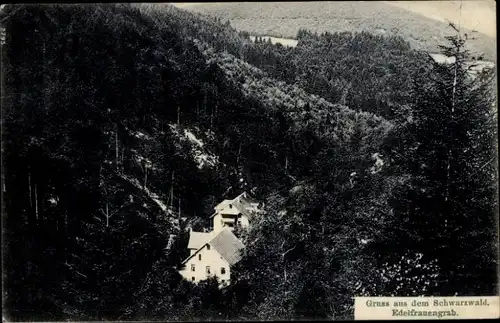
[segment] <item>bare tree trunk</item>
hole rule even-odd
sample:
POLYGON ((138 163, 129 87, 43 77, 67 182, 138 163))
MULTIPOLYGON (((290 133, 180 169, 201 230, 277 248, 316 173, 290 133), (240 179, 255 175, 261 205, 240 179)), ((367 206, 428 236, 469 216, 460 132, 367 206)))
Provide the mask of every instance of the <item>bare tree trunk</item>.
POLYGON ((122 173, 124 170, 124 153, 125 147, 122 147, 121 160, 120 164, 121 168, 120 169, 122 173))
POLYGON ((106 228, 110 227, 109 226, 109 217, 110 219, 109 212, 108 201, 106 201, 106 215, 105 213, 106 221, 106 228))
POLYGON ((213 125, 214 113, 213 109, 211 109, 210 124, 210 130, 211 130, 213 129, 213 125))
POLYGON ((288 158, 286 154, 285 156, 285 170, 287 170, 288 166, 288 158))
POLYGON ((31 172, 28 173, 29 195, 30 207, 32 207, 33 201, 32 193, 31 176, 31 172))
POLYGON ((38 200, 37 189, 37 185, 35 184, 34 192, 35 194, 35 214, 37 221, 39 217, 38 208, 38 200))
POLYGON ((148 169, 147 165, 145 165, 144 170, 145 174, 144 185, 143 185, 146 190, 147 180, 147 173, 148 169))
POLYGON ((118 172, 119 166, 119 156, 118 139, 118 125, 116 125, 115 138, 115 152, 116 168, 118 172))
POLYGON ((238 167, 240 163, 241 151, 241 143, 240 141, 238 152, 237 161, 237 162, 238 167))
POLYGON ((180 105, 178 105, 177 108, 177 124, 179 127, 180 123, 180 105))
POLYGON ((349 91, 352 85, 351 84, 350 82, 349 84, 344 87, 342 93, 341 101, 342 105, 346 105, 346 99, 349 91))
MULTIPOLYGON (((64 230, 65 232, 64 237, 68 237, 68 216, 67 211, 65 211, 64 218, 64 230)), ((66 265, 68 262, 68 251, 69 253, 67 239, 64 247, 65 251, 65 257, 66 265)))
POLYGON ((202 102, 203 108, 203 113, 205 117, 206 115, 206 102, 207 100, 206 95, 206 91, 203 91, 203 104, 202 102))
POLYGON ((173 202, 174 188, 173 189, 174 185, 174 175, 175 171, 172 171, 171 178, 170 196, 170 204, 171 208, 173 206, 173 202))
MULTIPOLYGON (((454 126, 455 118, 455 101, 457 82, 457 73, 460 48, 459 46, 457 49, 457 55, 455 56, 454 73, 453 86, 452 90, 451 115, 452 122, 451 123, 452 127, 454 126)), ((450 146, 448 152, 447 161, 446 180, 446 184, 445 201, 448 201, 449 197, 450 178, 451 164, 453 144, 453 133, 449 136, 451 137, 450 146)))
MULTIPOLYGON (((214 116, 215 122, 216 122, 218 114, 218 93, 216 88, 215 92, 214 97, 215 95, 215 111, 214 116)), ((213 120, 212 122, 212 127, 213 125, 213 120)))

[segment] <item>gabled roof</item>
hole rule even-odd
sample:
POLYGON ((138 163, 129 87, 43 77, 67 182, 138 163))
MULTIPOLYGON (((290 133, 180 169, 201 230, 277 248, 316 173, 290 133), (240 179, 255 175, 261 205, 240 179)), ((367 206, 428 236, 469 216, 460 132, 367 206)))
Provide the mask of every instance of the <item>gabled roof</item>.
POLYGON ((237 263, 241 258, 241 251, 244 247, 243 243, 234 235, 230 229, 224 228, 208 243, 219 252, 224 259, 231 265, 237 263))
POLYGON ((250 217, 251 215, 251 214, 248 208, 250 207, 250 205, 245 203, 247 202, 243 200, 239 200, 235 199, 233 202, 234 207, 236 207, 241 213, 247 217, 250 217))
MULTIPOLYGON (((251 217, 251 213, 249 209, 254 208, 256 203, 250 198, 245 191, 232 200, 225 200, 217 205, 214 209, 217 210, 209 217, 211 218, 213 217, 224 209, 230 204, 234 206, 237 210, 247 217, 251 217)), ((231 214, 233 212, 227 213, 227 214, 231 214)), ((226 210, 224 213, 222 214, 226 214, 226 210)))
POLYGON ((214 207, 215 210, 220 210, 226 207, 226 206, 232 202, 232 200, 223 200, 223 201, 219 203, 219 204, 214 207))
POLYGON ((184 264, 192 258, 201 250, 208 244, 218 252, 229 264, 229 265, 233 265, 238 262, 241 258, 241 250, 245 248, 243 244, 228 228, 224 228, 209 241, 205 243, 194 253, 183 261, 182 264, 184 264))
POLYGON ((199 232, 191 231, 190 233, 188 245, 188 249, 199 249, 207 242, 211 239, 213 238, 213 232, 199 232))

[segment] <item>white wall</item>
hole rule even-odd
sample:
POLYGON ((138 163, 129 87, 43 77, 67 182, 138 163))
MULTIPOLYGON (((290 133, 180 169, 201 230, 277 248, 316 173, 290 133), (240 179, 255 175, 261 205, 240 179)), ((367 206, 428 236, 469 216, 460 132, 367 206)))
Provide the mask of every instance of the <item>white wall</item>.
MULTIPOLYGON (((212 223, 213 231, 215 232, 219 232, 224 226, 223 218, 221 214, 221 213, 230 214, 235 214, 242 213, 233 206, 231 209, 229 209, 229 207, 225 208, 216 214, 212 219, 212 223), (232 213, 227 212, 225 212, 230 210, 231 212, 232 213)), ((241 221, 241 226, 246 229, 249 225, 249 220, 246 216, 242 215, 240 219, 241 221)), ((232 218, 231 221, 233 221, 232 218)))
POLYGON ((247 216, 242 215, 240 219, 241 221, 241 227, 244 228, 248 228, 249 224, 249 220, 247 216))
POLYGON ((212 223, 213 231, 215 232, 219 232, 222 228, 223 226, 222 217, 220 213, 217 213, 212 219, 212 223))
POLYGON ((185 264, 185 268, 178 272, 188 281, 192 281, 192 277, 195 278, 194 282, 198 282, 208 278, 206 271, 206 266, 210 266, 211 274, 209 275, 215 275, 219 277, 219 281, 223 280, 227 283, 229 283, 230 277, 230 267, 226 260, 222 258, 220 254, 213 248, 207 249, 206 244, 200 251, 185 264), (221 274, 221 268, 224 267, 226 271, 224 275, 221 274), (195 266, 195 271, 190 270, 193 263, 195 266), (201 260, 199 260, 199 255, 201 255, 201 260))

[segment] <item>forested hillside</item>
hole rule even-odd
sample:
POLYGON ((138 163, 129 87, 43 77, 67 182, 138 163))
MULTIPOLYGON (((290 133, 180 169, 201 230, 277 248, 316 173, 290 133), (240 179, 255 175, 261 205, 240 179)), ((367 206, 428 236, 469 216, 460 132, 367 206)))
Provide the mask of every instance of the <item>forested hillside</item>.
POLYGON ((463 21, 471 22, 475 25, 482 25, 478 32, 472 32, 476 28, 464 26, 463 32, 474 35, 475 40, 467 43, 466 48, 476 53, 484 53, 488 60, 495 59, 494 5, 487 3, 492 1, 472 1, 463 4, 463 9, 460 15, 461 1, 450 1, 435 5, 418 3, 414 4, 406 4, 402 1, 393 4, 389 1, 323 1, 283 2, 239 2, 184 4, 180 3, 176 5, 191 12, 216 17, 224 22, 229 21, 233 27, 239 30, 249 32, 253 35, 264 35, 288 38, 295 38, 300 29, 304 29, 321 34, 327 32, 356 32, 369 31, 375 35, 388 36, 398 36, 402 37, 411 44, 413 48, 433 52, 439 52, 442 39, 451 33, 447 25, 449 20, 459 25, 459 18, 463 21), (408 7, 427 7, 427 15, 423 15, 408 9, 408 7), (490 14, 480 15, 481 8, 490 14), (491 27, 488 33, 483 29, 487 26, 491 27), (431 20, 429 13, 433 16, 431 20))
POLYGON ((331 102, 346 105, 355 110, 371 112, 389 119, 408 117, 408 97, 412 84, 412 75, 418 72, 423 73, 422 66, 430 64, 428 54, 411 48, 409 43, 400 36, 380 36, 366 32, 354 33, 350 32, 317 34, 306 30, 299 30, 297 37, 299 42, 297 47, 293 48, 276 45, 258 39, 256 43, 252 43, 247 32, 238 32, 226 23, 220 23, 220 19, 208 18, 198 14, 182 11, 170 6, 159 4, 140 5, 141 11, 150 13, 159 24, 164 24, 167 19, 178 21, 190 21, 190 24, 182 24, 183 28, 178 31, 186 38, 200 40, 218 51, 224 51, 266 72, 271 77, 284 82, 297 85, 308 92, 319 96, 331 102))
MULTIPOLYGON (((2 135, 4 259, 4 316, 10 320, 139 320, 329 318, 349 318, 352 314, 352 295, 396 295, 495 293, 494 233, 493 210, 497 175, 492 147, 496 120, 491 114, 491 74, 470 80, 460 60, 452 66, 438 65, 410 48, 402 39, 360 34, 314 34, 303 30, 297 49, 252 42, 225 23, 164 5, 95 4, 91 5, 6 5, 1 18, 6 37, 2 45, 2 135), (265 205, 265 215, 246 233, 241 233, 248 253, 236 269, 236 283, 221 291, 213 280, 194 285, 182 279, 175 269, 186 255, 187 228, 205 228, 215 203, 246 190, 265 205), (419 266, 403 278, 397 267, 411 262, 419 266), (461 224, 458 237, 446 226, 446 220, 461 224), (452 256, 454 267, 446 266, 443 255, 452 256), (372 47, 374 55, 365 55, 361 47, 372 47), (453 110, 452 119, 436 107, 453 110)), ((463 46, 455 41, 452 50, 463 46)))
POLYGON ((314 34, 302 29, 298 34, 298 44, 295 48, 273 45, 268 42, 258 40, 254 46, 248 48, 245 58, 251 63, 264 69, 276 77, 290 83, 294 83, 308 91, 322 97, 331 102, 344 104, 356 110, 371 112, 389 119, 408 117, 407 105, 410 101, 409 95, 412 85, 412 76, 424 66, 430 63, 426 53, 417 51, 411 48, 409 43, 400 37, 386 37, 373 35, 367 32, 355 33, 350 32, 314 34))

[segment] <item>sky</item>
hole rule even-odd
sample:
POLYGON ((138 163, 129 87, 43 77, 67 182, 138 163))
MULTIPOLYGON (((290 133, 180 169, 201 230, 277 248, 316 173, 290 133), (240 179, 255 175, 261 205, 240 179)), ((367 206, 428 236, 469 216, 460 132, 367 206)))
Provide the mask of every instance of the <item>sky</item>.
POLYGON ((429 18, 441 21, 451 21, 460 26, 477 31, 492 37, 496 37, 496 4, 494 0, 487 0, 472 1, 467 1, 382 1, 385 3, 395 6, 420 14, 429 18))

